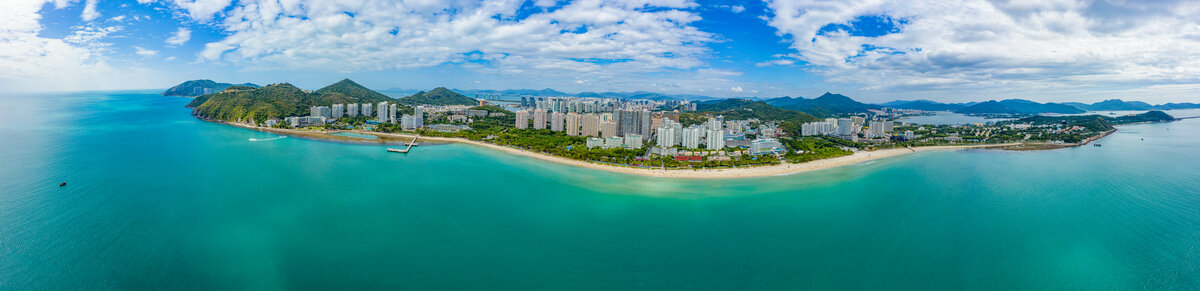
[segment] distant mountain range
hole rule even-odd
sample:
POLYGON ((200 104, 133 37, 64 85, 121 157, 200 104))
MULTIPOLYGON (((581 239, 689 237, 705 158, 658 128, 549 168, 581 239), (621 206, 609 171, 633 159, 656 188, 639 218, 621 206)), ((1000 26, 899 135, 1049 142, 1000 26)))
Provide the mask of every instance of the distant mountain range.
MULTIPOLYGON (((644 91, 624 92, 593 92, 567 93, 553 89, 547 88, 545 89, 508 89, 502 90, 480 89, 451 89, 472 98, 476 94, 498 94, 510 96, 523 96, 546 97, 569 96, 582 97, 625 99, 643 99, 660 101, 669 100, 705 100, 726 99, 722 98, 690 94, 668 94, 644 91)), ((416 90, 397 88, 393 88, 386 91, 401 92, 415 92, 416 90)))
POLYGON ((915 100, 911 101, 894 101, 881 104, 883 107, 887 107, 899 109, 908 109, 928 111, 955 111, 975 104, 978 102, 962 103, 942 103, 926 100, 915 100))
POLYGON ((999 101, 992 100, 972 105, 956 110, 957 113, 974 114, 1007 114, 1032 115, 1046 113, 1071 114, 1082 113, 1087 111, 1072 106, 1054 103, 1040 103, 1032 101, 1020 99, 1007 99, 999 101))
POLYGON ((994 100, 977 103, 941 103, 927 100, 895 101, 881 104, 882 106, 901 109, 912 109, 930 111, 950 111, 968 114, 1008 114, 1027 115, 1047 113, 1074 114, 1089 111, 1117 111, 1185 109, 1200 108, 1200 104, 1192 103, 1168 103, 1160 105, 1153 105, 1139 101, 1125 101, 1118 99, 1112 99, 1090 104, 1075 102, 1053 103, 1041 103, 1020 99, 1008 99, 999 101, 994 100))
POLYGON ((862 103, 840 94, 833 94, 828 92, 816 98, 808 99, 800 97, 782 97, 763 100, 765 103, 785 109, 795 110, 805 112, 818 117, 829 117, 844 114, 865 113, 872 109, 878 109, 883 108, 879 105, 862 103))
POLYGON ((163 96, 178 96, 191 97, 220 92, 231 86, 238 86, 259 87, 258 85, 250 83, 238 84, 220 83, 210 80, 190 80, 170 88, 162 93, 163 96))
POLYGON ((1152 105, 1145 102, 1137 101, 1125 101, 1118 99, 1111 99, 1089 104, 1074 102, 1060 103, 1089 111, 1121 111, 1144 110, 1158 110, 1187 109, 1200 108, 1200 104, 1192 103, 1169 103, 1158 105, 1152 105))

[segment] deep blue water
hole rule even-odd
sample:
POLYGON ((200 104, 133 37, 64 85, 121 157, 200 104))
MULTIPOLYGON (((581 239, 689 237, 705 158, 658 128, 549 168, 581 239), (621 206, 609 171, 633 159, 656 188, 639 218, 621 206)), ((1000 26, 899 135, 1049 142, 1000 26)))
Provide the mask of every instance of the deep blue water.
POLYGON ((0 289, 546 289, 1198 289, 1200 280, 1200 119, 1126 126, 1092 146, 1037 152, 991 151, 926 152, 864 164, 788 176, 730 180, 682 180, 628 176, 541 162, 465 145, 420 146, 408 155, 385 153, 385 146, 343 144, 295 138, 250 142, 275 135, 199 121, 184 106, 190 99, 158 96, 150 92, 103 92, 60 95, 0 97, 8 111, 0 116, 0 289))

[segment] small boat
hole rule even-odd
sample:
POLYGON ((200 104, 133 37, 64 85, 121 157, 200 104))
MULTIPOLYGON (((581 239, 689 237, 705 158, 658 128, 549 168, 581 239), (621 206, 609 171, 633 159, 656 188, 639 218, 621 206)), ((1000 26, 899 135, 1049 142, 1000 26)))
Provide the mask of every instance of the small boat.
POLYGON ((1103 145, 1099 144, 1094 144, 1094 147, 1100 147, 1103 145))
POLYGON ((66 182, 63 182, 58 186, 62 187, 66 185, 66 182))
POLYGON ((408 151, 408 149, 403 149, 387 148, 387 152, 405 153, 409 152, 408 151))

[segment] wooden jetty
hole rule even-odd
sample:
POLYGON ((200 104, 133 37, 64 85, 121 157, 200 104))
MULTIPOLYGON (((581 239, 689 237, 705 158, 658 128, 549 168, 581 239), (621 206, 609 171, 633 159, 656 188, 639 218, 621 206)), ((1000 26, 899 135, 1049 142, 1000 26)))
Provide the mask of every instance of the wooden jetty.
POLYGON ((419 134, 414 136, 412 141, 408 143, 406 148, 402 149, 391 148, 387 148, 387 152, 404 153, 408 153, 412 148, 414 146, 418 145, 417 142, 418 137, 419 139, 419 134))

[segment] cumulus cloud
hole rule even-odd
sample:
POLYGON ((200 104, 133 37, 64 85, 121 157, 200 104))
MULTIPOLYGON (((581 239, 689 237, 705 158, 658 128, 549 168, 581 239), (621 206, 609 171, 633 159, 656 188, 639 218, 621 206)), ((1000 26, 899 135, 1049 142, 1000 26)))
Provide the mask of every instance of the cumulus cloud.
POLYGON ((952 88, 1092 88, 1114 84, 1164 84, 1200 82, 1200 31, 1200 1, 1094 1, 1072 0, 1034 1, 936 0, 928 1, 872 0, 823 1, 813 0, 774 0, 767 3, 770 8, 769 23, 790 41, 794 53, 766 65, 798 61, 806 62, 810 69, 836 82, 860 84, 867 90, 905 88, 938 90, 952 88), (854 27, 863 23, 891 25, 891 30, 867 32, 854 27))
POLYGON ((172 36, 165 40, 165 43, 170 44, 168 45, 178 46, 183 44, 190 40, 191 34, 191 30, 184 27, 179 27, 176 31, 172 36))
POLYGON ((144 56, 154 56, 158 54, 158 51, 143 48, 139 46, 134 46, 135 52, 137 55, 144 56))
POLYGON ((450 63, 497 73, 516 74, 536 72, 560 72, 568 74, 599 73, 617 74, 675 69, 689 69, 703 66, 701 59, 708 50, 704 44, 713 40, 713 36, 690 25, 701 18, 689 9, 697 4, 686 0, 651 1, 647 0, 608 1, 588 0, 569 3, 550 11, 518 16, 522 1, 404 1, 369 0, 350 3, 343 1, 310 1, 302 2, 261 0, 238 2, 219 25, 230 34, 226 38, 206 45, 201 54, 202 59, 277 68, 346 71, 364 71, 429 67, 450 63))
MULTIPOLYGON (((0 9, 0 87, 10 91, 42 91, 113 88, 113 86, 127 86, 120 80, 133 80, 127 72, 137 70, 132 68, 125 70, 113 70, 105 56, 110 44, 101 41, 111 34, 121 30, 121 26, 107 26, 86 25, 72 27, 72 33, 61 40, 39 36, 42 26, 39 22, 41 17, 38 13, 48 1, 40 0, 5 0, 4 9, 0 9)), ((62 8, 70 3, 67 1, 54 1, 54 8, 62 8)))
POLYGON ((82 21, 91 21, 99 17, 100 15, 96 8, 97 0, 87 0, 84 9, 81 14, 82 21))

